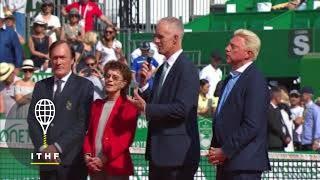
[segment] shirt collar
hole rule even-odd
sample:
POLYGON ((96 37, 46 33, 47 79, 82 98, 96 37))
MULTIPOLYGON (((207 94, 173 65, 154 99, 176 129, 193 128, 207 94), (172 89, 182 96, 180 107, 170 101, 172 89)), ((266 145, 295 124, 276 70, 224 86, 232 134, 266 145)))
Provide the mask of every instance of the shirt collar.
POLYGON ((309 101, 308 104, 307 102, 305 106, 308 108, 309 108, 313 105, 313 101, 309 101))
POLYGON ((7 28, 5 24, 3 24, 3 25, 0 29, 6 30, 7 28))
MULTIPOLYGON (((70 71, 67 75, 60 79, 64 82, 68 82, 67 81, 71 75, 72 73, 72 71, 70 71)), ((59 81, 59 78, 55 77, 54 76, 55 83, 58 79, 59 81)))
POLYGON ((166 62, 168 63, 170 67, 174 64, 179 56, 182 52, 184 50, 181 49, 179 50, 173 54, 168 58, 166 62))
POLYGON ((278 106, 274 104, 271 102, 270 103, 273 107, 275 110, 278 106))
POLYGON ((248 62, 237 69, 234 71, 241 73, 242 73, 254 62, 251 61, 249 62, 248 62))
POLYGON ((230 74, 232 77, 233 78, 237 77, 247 69, 249 65, 250 66, 253 62, 251 61, 243 65, 242 66, 235 70, 230 72, 230 74))

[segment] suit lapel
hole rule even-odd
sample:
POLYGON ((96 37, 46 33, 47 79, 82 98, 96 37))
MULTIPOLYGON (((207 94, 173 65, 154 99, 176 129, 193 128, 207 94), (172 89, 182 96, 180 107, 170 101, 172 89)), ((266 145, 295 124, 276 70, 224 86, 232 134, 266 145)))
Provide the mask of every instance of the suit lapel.
MULTIPOLYGON (((237 89, 242 85, 245 78, 252 68, 254 66, 253 63, 251 65, 247 67, 243 73, 242 72, 239 78, 233 87, 224 103, 221 108, 220 111, 220 113, 218 115, 222 114, 221 112, 225 110, 224 109, 223 107, 229 102, 231 97, 232 97, 234 93, 239 93, 237 89)), ((227 83, 224 85, 224 89, 225 87, 227 83)), ((220 104, 220 101, 219 102, 220 104)))
POLYGON ((66 83, 61 93, 61 99, 64 99, 71 96, 72 91, 73 93, 73 88, 75 76, 74 74, 71 74, 66 83))
POLYGON ((54 77, 52 77, 54 76, 50 77, 46 83, 46 90, 48 91, 45 95, 44 93, 44 97, 46 97, 48 99, 53 100, 53 93, 54 81, 54 77))
POLYGON ((119 112, 120 110, 121 112, 122 107, 121 107, 123 103, 123 98, 120 96, 119 96, 114 105, 110 113, 109 117, 108 118, 107 116, 108 120, 106 124, 105 128, 106 130, 108 126, 109 128, 111 123, 112 124, 115 119, 115 117, 119 112))
MULTIPOLYGON (((173 65, 170 70, 166 78, 165 79, 165 80, 162 87, 163 87, 162 89, 168 86, 167 84, 169 84, 172 80, 173 79, 175 74, 177 74, 174 72, 176 72, 179 66, 179 65, 183 58, 183 53, 181 53, 178 57, 173 65)), ((159 95, 161 95, 163 91, 159 93, 161 94, 159 95)))

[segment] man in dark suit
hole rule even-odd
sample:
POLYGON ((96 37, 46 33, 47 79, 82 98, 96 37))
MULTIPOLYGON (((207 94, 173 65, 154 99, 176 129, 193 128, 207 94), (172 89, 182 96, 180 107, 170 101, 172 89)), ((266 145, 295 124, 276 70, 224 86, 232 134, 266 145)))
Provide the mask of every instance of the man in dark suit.
POLYGON ((40 166, 40 179, 51 180, 55 180, 86 179, 87 174, 81 151, 85 133, 87 128, 90 105, 93 99, 93 84, 84 78, 74 75, 71 70, 72 65, 74 62, 74 53, 66 41, 57 41, 51 45, 49 52, 54 76, 43 80, 36 83, 32 98, 28 116, 29 133, 36 152, 51 153, 59 153, 59 157, 61 161, 60 165, 56 166, 40 166), (47 147, 43 146, 43 133, 40 125, 37 121, 34 112, 35 104, 41 99, 49 99, 53 101, 55 105, 55 116, 47 131, 47 147))
MULTIPOLYGON (((281 89, 278 87, 272 87, 270 91, 271 91, 271 100, 269 105, 268 118, 268 149, 271 150, 283 151, 285 146, 284 141, 285 143, 285 135, 282 130, 283 125, 282 124, 282 117, 281 112, 278 106, 281 102, 281 89)), ((289 140, 288 144, 291 141, 289 140)))
POLYGON ((146 154, 146 159, 149 160, 149 180, 192 180, 198 167, 200 156, 200 151, 199 136, 197 122, 197 106, 199 86, 199 82, 198 71, 191 61, 190 62, 182 51, 183 26, 180 20, 172 17, 168 17, 160 20, 157 25, 154 41, 159 48, 159 52, 165 56, 166 60, 156 73, 153 88, 149 88, 147 81, 152 74, 152 70, 149 66, 148 62, 144 62, 140 71, 141 79, 140 90, 143 100, 136 90, 134 97, 131 101, 145 114, 148 122, 148 130, 146 154))
POLYGON ((267 124, 269 97, 266 80, 253 63, 257 57, 260 49, 260 40, 258 36, 252 32, 244 29, 240 29, 235 32, 233 37, 226 48, 226 57, 227 63, 231 65, 232 69, 231 73, 225 81, 223 87, 215 115, 213 124, 214 134, 208 156, 209 160, 213 165, 217 165, 217 180, 240 180, 244 179, 249 180, 261 179, 262 172, 269 169, 269 163, 267 147, 267 124))

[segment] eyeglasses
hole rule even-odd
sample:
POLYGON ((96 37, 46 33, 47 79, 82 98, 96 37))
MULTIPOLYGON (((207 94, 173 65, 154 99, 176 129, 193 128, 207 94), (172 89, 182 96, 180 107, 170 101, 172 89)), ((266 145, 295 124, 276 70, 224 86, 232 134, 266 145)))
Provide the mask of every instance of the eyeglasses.
POLYGON ((76 15, 70 15, 70 18, 75 17, 79 18, 78 17, 80 16, 76 15))
POLYGON ((94 63, 87 63, 86 65, 90 67, 97 65, 94 63))
POLYGON ((112 34, 114 32, 112 31, 105 31, 106 34, 112 34))
POLYGON ((25 73, 28 72, 32 72, 31 73, 35 71, 32 69, 23 69, 24 74, 25 73))
POLYGON ((42 7, 51 7, 53 5, 49 4, 43 4, 42 7))
POLYGON ((119 76, 107 74, 104 75, 105 79, 109 79, 110 77, 115 81, 123 81, 123 78, 122 80, 120 76, 119 76))

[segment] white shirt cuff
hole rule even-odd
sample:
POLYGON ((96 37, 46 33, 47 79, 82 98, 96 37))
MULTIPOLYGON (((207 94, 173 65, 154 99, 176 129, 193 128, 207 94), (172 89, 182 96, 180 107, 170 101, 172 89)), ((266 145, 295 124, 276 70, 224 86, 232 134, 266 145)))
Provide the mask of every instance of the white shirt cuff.
POLYGON ((57 149, 59 152, 60 153, 62 153, 62 149, 60 145, 56 142, 55 141, 54 145, 57 149))
POLYGON ((139 90, 141 93, 148 89, 149 85, 149 83, 147 83, 147 84, 140 88, 139 89, 139 90))

